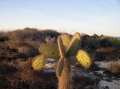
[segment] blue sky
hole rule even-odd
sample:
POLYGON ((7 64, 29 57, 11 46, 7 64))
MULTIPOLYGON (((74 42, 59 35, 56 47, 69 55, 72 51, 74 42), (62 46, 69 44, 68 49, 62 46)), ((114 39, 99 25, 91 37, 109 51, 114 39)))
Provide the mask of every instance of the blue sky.
POLYGON ((91 35, 95 33, 100 35, 101 34, 115 36, 120 36, 120 0, 0 0, 0 30, 13 29, 28 27, 32 27, 44 29, 54 29, 61 32, 65 32, 72 33, 72 34, 78 31, 78 32, 83 33, 89 34, 91 35))

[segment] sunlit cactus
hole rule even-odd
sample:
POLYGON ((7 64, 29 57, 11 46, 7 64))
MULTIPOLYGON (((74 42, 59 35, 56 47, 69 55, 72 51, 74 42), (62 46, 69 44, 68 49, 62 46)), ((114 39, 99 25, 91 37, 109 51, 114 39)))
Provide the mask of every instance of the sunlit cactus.
POLYGON ((32 65, 35 70, 41 70, 39 69, 43 68, 45 62, 46 61, 42 62, 40 60, 44 61, 46 57, 47 58, 59 59, 58 62, 56 71, 56 75, 58 79, 58 89, 72 89, 71 84, 70 77, 71 77, 70 73, 71 71, 71 67, 76 64, 77 60, 83 67, 88 68, 91 64, 91 59, 87 52, 83 50, 80 49, 81 37, 79 33, 75 33, 75 34, 71 39, 70 36, 67 34, 63 34, 58 37, 58 46, 53 44, 44 44, 40 46, 39 50, 42 55, 43 56, 39 56, 35 58, 32 64, 32 65))
POLYGON ((64 33, 65 34, 63 34, 58 37, 58 43, 60 54, 61 56, 66 55, 67 50, 70 43, 70 36, 69 35, 64 33))
POLYGON ((71 83, 70 79, 71 80, 70 76, 71 78, 70 71, 71 73, 70 61, 66 58, 62 59, 64 60, 64 66, 60 77, 58 77, 59 82, 58 85, 58 89, 72 89, 71 83))
POLYGON ((67 51, 67 56, 71 56, 75 55, 78 49, 80 42, 80 40, 81 38, 79 33, 76 33, 72 38, 68 48, 67 51))
POLYGON ((40 70, 45 66, 46 62, 46 60, 44 56, 42 55, 38 55, 40 56, 35 57, 32 62, 32 66, 34 70, 40 70))
POLYGON ((39 49, 40 53, 46 57, 47 58, 59 59, 60 55, 59 54, 58 46, 54 44, 42 44, 39 49))
POLYGON ((67 50, 71 40, 69 35, 65 33, 60 36, 59 36, 61 39, 65 50, 67 53, 67 50))
POLYGON ((87 52, 83 50, 79 50, 76 56, 76 57, 78 61, 82 66, 86 68, 90 66, 91 64, 91 59, 87 52))
POLYGON ((60 77, 63 70, 64 62, 64 57, 61 57, 59 60, 59 61, 57 65, 56 76, 59 78, 60 77))
MULTIPOLYGON (((86 54, 88 53, 84 51, 79 49, 80 44, 81 40, 81 37, 79 33, 77 33, 72 37, 71 41, 68 42, 67 44, 68 44, 67 46, 62 43, 64 43, 66 38, 65 39, 61 37, 63 37, 63 35, 59 36, 58 39, 58 45, 61 56, 61 57, 58 62, 56 73, 56 74, 58 78, 59 83, 58 84, 58 89, 72 89, 71 84, 70 78, 71 76, 70 74, 71 70, 71 66, 76 64, 77 60, 78 60, 81 65, 86 68, 90 66, 91 64, 91 60, 88 54, 86 54), (66 46, 66 50, 65 48, 66 46)), ((69 35, 68 36, 69 38, 69 35)))

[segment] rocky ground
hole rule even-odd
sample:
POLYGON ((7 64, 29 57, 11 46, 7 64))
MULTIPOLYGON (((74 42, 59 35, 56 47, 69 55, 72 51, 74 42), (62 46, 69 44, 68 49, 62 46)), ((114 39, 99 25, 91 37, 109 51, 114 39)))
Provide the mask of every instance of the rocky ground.
MULTIPOLYGON (((73 68, 71 73, 72 77, 72 78, 74 89, 119 89, 120 87, 120 75, 118 74, 111 73, 109 70, 108 63, 109 62, 103 61, 99 62, 95 62, 92 67, 88 69, 84 69, 79 65, 75 68, 73 68)), ((48 65, 47 63, 43 70, 44 72, 51 73, 53 72, 54 73, 56 69, 56 64, 57 64, 55 60, 53 59, 47 59, 48 63, 48 65)))

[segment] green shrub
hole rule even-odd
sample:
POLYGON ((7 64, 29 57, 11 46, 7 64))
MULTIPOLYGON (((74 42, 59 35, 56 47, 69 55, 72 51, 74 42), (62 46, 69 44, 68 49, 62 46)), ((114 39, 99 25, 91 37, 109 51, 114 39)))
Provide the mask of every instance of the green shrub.
POLYGON ((114 37, 110 37, 110 41, 114 47, 120 47, 120 40, 118 40, 118 39, 114 37))

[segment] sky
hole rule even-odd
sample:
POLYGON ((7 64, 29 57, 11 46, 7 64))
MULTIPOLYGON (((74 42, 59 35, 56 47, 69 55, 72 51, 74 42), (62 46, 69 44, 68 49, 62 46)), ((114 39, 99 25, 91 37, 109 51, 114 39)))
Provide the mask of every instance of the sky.
POLYGON ((120 0, 0 0, 0 31, 11 30, 19 29, 27 27, 42 29, 52 29, 56 30, 60 32, 67 32, 73 34, 76 32, 85 33, 91 35, 96 34, 100 35, 102 34, 112 36, 120 36, 120 0))

